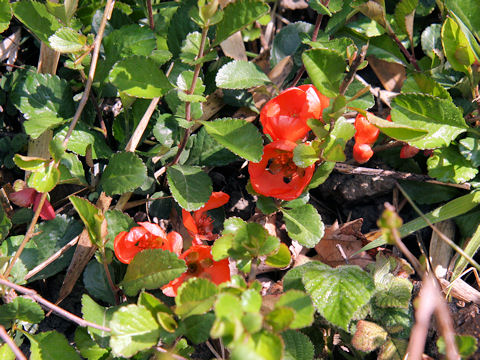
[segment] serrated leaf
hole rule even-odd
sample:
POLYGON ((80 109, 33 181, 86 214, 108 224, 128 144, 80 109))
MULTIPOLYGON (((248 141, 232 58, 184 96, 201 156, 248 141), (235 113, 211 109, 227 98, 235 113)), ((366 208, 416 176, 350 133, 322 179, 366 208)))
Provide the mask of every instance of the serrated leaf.
POLYGON ((314 347, 311 341, 308 336, 298 331, 292 330, 287 330, 281 333, 285 348, 284 360, 313 360, 314 354, 314 347))
MULTIPOLYGON (((201 33, 197 32, 193 32, 188 34, 185 40, 183 41, 180 55, 180 59, 185 63, 193 66, 194 65, 217 59, 216 58, 218 54, 214 51, 208 52, 206 55, 199 59, 197 57, 199 53, 201 41, 201 33)), ((205 42, 204 49, 210 49, 210 41, 208 37, 207 37, 205 42)))
POLYGON ((205 102, 206 99, 203 94, 205 90, 205 86, 201 77, 198 77, 196 81, 195 88, 192 94, 187 94, 188 90, 189 91, 193 81, 194 75, 193 71, 187 70, 189 71, 183 71, 177 78, 177 94, 180 100, 186 102, 205 102))
POLYGON ((260 161, 263 153, 263 144, 261 135, 257 128, 252 124, 242 119, 226 118, 210 121, 201 121, 209 135, 213 137, 216 141, 234 153, 249 161, 258 162, 260 161))
POLYGON ((185 262, 177 257, 176 254, 169 251, 158 249, 147 249, 138 253, 129 264, 124 278, 121 283, 127 295, 132 296, 136 295, 141 289, 155 289, 160 287, 175 279, 186 271, 185 262))
POLYGON ((401 339, 391 338, 382 346, 378 354, 378 360, 403 360, 407 350, 408 341, 401 339))
POLYGON ((38 171, 32 173, 28 179, 27 183, 29 187, 35 188, 38 192, 45 193, 50 192, 58 183, 60 179, 60 173, 57 167, 56 167, 52 161, 48 166, 43 168, 38 171))
POLYGON ((117 62, 112 69, 109 75, 109 81, 121 91, 131 96, 150 99, 163 96, 172 87, 165 75, 158 67, 154 60, 140 56, 132 56, 128 58, 117 62))
POLYGON ((233 294, 229 293, 221 293, 216 301, 215 306, 215 314, 217 319, 227 319, 232 320, 241 318, 244 312, 243 311, 241 300, 233 294))
POLYGON ((274 36, 270 56, 270 60, 272 68, 280 62, 284 58, 291 55, 294 56, 302 49, 302 36, 306 35, 310 36, 314 29, 314 25, 303 21, 299 21, 294 23, 291 23, 281 28, 279 32, 274 36))
POLYGON ((182 165, 175 165, 167 168, 167 177, 170 190, 174 198, 181 207, 187 211, 193 211, 198 209, 204 205, 208 200, 212 191, 212 185, 210 177, 200 168, 198 167, 182 165))
POLYGON ((298 167, 304 168, 308 167, 312 165, 319 160, 319 153, 312 145, 303 143, 298 145, 294 148, 293 155, 293 160, 298 167))
POLYGON ((12 9, 9 0, 0 0, 0 33, 4 32, 9 26, 12 15, 12 9))
POLYGON ((287 245, 283 243, 281 243, 279 248, 277 252, 275 254, 268 256, 265 260, 265 264, 276 268, 284 268, 288 266, 290 264, 291 260, 291 255, 290 250, 289 250, 287 245))
POLYGON ((75 53, 84 50, 87 41, 87 37, 81 34, 70 28, 63 27, 57 30, 53 35, 49 37, 49 43, 51 48, 61 53, 75 53))
POLYGON ((190 153, 185 165, 202 166, 224 166, 238 159, 238 157, 224 146, 215 140, 212 136, 208 134, 205 127, 201 127, 199 131, 191 137, 193 140, 193 145, 190 151, 190 153))
POLYGON ((20 168, 23 170, 29 171, 33 172, 40 171, 45 168, 48 164, 48 161, 42 158, 26 156, 18 154, 15 154, 13 158, 14 163, 20 168))
POLYGON ((312 248, 320 241, 324 233, 324 225, 319 214, 313 206, 309 204, 303 206, 290 209, 281 209, 283 214, 287 231, 290 237, 298 242, 305 247, 312 248))
POLYGON ((197 278, 192 278, 182 284, 178 290, 178 293, 175 299, 176 306, 175 313, 181 317, 186 317, 194 315, 200 315, 205 313, 211 309, 216 298, 217 292, 217 288, 215 284, 207 279, 197 278))
POLYGON ((285 330, 289 327, 295 316, 294 311, 292 308, 280 306, 276 306, 273 310, 266 315, 265 318, 266 323, 271 326, 274 332, 280 332, 285 330))
POLYGON ((114 313, 110 322, 110 326, 112 330, 112 334, 110 340, 110 344, 113 353, 117 356, 130 357, 142 350, 147 349, 157 344, 160 334, 160 329, 158 324, 148 310, 143 306, 131 304, 120 308, 114 313))
POLYGON ((10 100, 24 116, 28 120, 24 122, 25 132, 34 139, 39 137, 45 130, 53 128, 69 120, 74 115, 75 109, 72 92, 68 83, 64 80, 55 75, 29 72, 23 81, 16 83, 12 90, 10 100))
POLYGON ((458 183, 464 183, 474 178, 478 172, 478 168, 474 166, 471 162, 461 155, 456 147, 452 146, 444 148, 434 150, 432 157, 428 157, 427 164, 429 176, 436 178, 440 181, 458 183))
POLYGON ((459 150, 463 157, 471 162, 472 166, 476 167, 480 167, 480 142, 479 138, 469 137, 459 140, 459 150))
POLYGON ((413 140, 407 141, 409 145, 422 149, 427 149, 447 146, 460 134, 466 131, 467 126, 461 112, 451 101, 434 97, 428 95, 415 93, 401 94, 393 99, 391 115, 393 122, 411 127, 415 129, 422 129, 428 131, 428 134, 417 140, 413 140))
POLYGON ((99 360, 103 358, 109 351, 109 350, 102 348, 92 339, 88 333, 86 328, 78 327, 75 331, 75 342, 76 346, 80 352, 81 356, 89 360, 99 360))
POLYGON ((210 336, 210 330, 212 327, 216 316, 212 313, 205 313, 207 314, 189 316, 182 321, 186 328, 185 332, 185 336, 192 342, 197 345, 206 341, 207 341, 210 336))
POLYGON ((451 97, 447 90, 433 79, 432 77, 427 75, 423 73, 414 73, 410 74, 404 82, 402 88, 402 93, 414 92, 418 92, 431 95, 440 98, 444 99, 451 100, 451 97))
MULTIPOLYGON (((93 159, 104 158, 108 158, 112 155, 112 151, 105 141, 105 138, 97 131, 88 129, 86 125, 82 123, 78 123, 71 135, 68 142, 67 149, 79 155, 84 156, 86 155, 87 148, 90 144, 92 157, 93 159)), ((68 130, 68 125, 59 129, 53 138, 63 141, 68 130)))
POLYGON ((80 360, 80 358, 73 347, 69 343, 63 334, 55 331, 50 331, 46 332, 42 332, 34 335, 26 335, 30 341, 30 360, 52 360, 65 359, 80 360))
POLYGON ((325 49, 313 49, 307 51, 302 54, 302 60, 309 76, 316 87, 322 94, 332 98, 338 96, 340 84, 344 76, 346 65, 344 58, 337 52, 325 49))
POLYGON ((12 322, 19 321, 24 321, 32 324, 36 324, 40 322, 44 319, 44 313, 41 307, 36 302, 31 299, 19 296, 19 297, 14 298, 12 302, 6 303, 0 306, 0 324, 8 328, 10 327, 12 322))
POLYGON ((299 329, 310 326, 313 323, 315 310, 312 304, 310 297, 302 291, 295 290, 291 290, 282 294, 278 300, 275 304, 275 307, 280 306, 289 307, 294 310, 294 316, 293 320, 288 328, 295 329, 299 329))
POLYGON ((138 187, 142 186, 147 177, 147 170, 145 165, 142 160, 133 153, 129 152, 120 152, 113 155, 110 159, 109 163, 103 172, 100 184, 107 195, 122 194, 126 192, 132 191, 138 187))
POLYGON ((325 269, 329 269, 329 266, 318 261, 309 261, 309 262, 293 268, 284 276, 283 281, 283 289, 285 292, 291 290, 297 290, 304 291, 305 289, 302 279, 303 275, 307 272, 311 270, 318 269, 322 270, 325 269))
POLYGON ((413 38, 413 30, 414 16, 419 0, 402 0, 396 4, 394 14, 395 20, 397 24, 404 33, 408 35, 409 38, 412 42, 413 38))
POLYGON ((102 233, 101 227, 104 220, 104 217, 101 210, 87 200, 73 195, 68 198, 79 215, 84 224, 88 231, 89 236, 92 243, 98 246, 102 246, 103 242, 102 233))
POLYGON ((454 70, 466 73, 468 73, 470 67, 475 60, 475 55, 466 36, 461 30, 458 24, 453 19, 449 17, 445 21, 442 27, 441 35, 444 51, 448 61, 454 70))
MULTIPOLYGON (((85 293, 82 297, 82 310, 83 318, 86 320, 101 326, 108 327, 113 315, 118 308, 119 307, 112 307, 106 308, 98 304, 87 295, 85 293)), ((111 334, 112 333, 90 327, 88 327, 88 332, 92 337, 95 341, 99 345, 103 348, 108 348, 111 334)))
POLYGON ((368 274, 357 266, 346 265, 340 267, 322 270, 311 270, 303 275, 303 280, 306 290, 310 295, 317 311, 329 322, 347 331, 348 331, 350 321, 358 310, 368 303, 374 292, 375 288, 372 280, 368 274))
POLYGON ((253 63, 241 60, 234 60, 222 66, 217 73, 215 80, 216 84, 219 88, 234 89, 246 89, 271 83, 271 81, 265 73, 261 69, 259 66, 253 63))
POLYGON ((441 40, 441 24, 432 24, 424 29, 421 35, 421 43, 423 52, 430 58, 433 59, 438 56, 441 60, 444 57, 443 48, 441 40))
POLYGON ((262 1, 256 0, 241 0, 228 4, 223 11, 223 18, 216 26, 216 35, 215 40, 211 47, 216 46, 238 31, 239 31, 251 24, 261 17, 269 11, 269 6, 262 1))
MULTIPOLYGON (((109 283, 105 270, 104 265, 99 263, 95 258, 88 263, 83 273, 83 281, 85 288, 89 294, 95 298, 100 300, 108 304, 115 304, 115 296, 109 283)), ((112 267, 109 266, 110 274, 113 283, 115 283, 115 273, 112 267)))
POLYGON ((387 331, 380 326, 375 323, 369 321, 361 320, 357 324, 356 331, 352 339, 352 345, 358 350, 365 352, 370 352, 376 349, 381 346, 386 342, 388 335, 387 331))
POLYGON ((25 0, 12 3, 13 12, 16 18, 18 19, 44 43, 48 44, 48 38, 56 32, 61 26, 59 21, 51 14, 47 10, 46 5, 37 1, 25 0))

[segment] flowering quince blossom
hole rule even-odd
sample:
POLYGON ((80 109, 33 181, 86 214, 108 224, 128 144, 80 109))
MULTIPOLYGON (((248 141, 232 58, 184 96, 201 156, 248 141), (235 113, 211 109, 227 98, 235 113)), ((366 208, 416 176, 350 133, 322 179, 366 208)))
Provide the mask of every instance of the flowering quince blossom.
POLYGON ((201 245, 203 240, 215 240, 218 236, 212 232, 213 230, 213 220, 208 216, 207 211, 224 205, 229 201, 230 197, 229 195, 223 192, 213 192, 208 201, 202 208, 193 212, 193 214, 182 209, 182 217, 184 226, 192 237, 194 244, 201 245))
POLYGON ((314 165, 304 168, 297 167, 293 160, 293 151, 297 144, 288 140, 278 140, 268 144, 264 148, 264 153, 260 162, 256 163, 250 162, 248 168, 253 189, 258 193, 267 196, 271 196, 279 199, 288 201, 296 199, 304 190, 309 183, 313 175, 315 167, 314 165))
POLYGON ((219 261, 214 261, 211 252, 211 247, 207 245, 193 245, 178 258, 185 260, 187 267, 187 271, 177 278, 173 280, 168 284, 162 287, 163 293, 167 296, 173 297, 177 295, 177 291, 182 283, 193 277, 198 277, 207 279, 218 285, 219 284, 230 280, 229 259, 223 259, 219 261))
MULTIPOLYGON (((403 159, 411 158, 415 156, 420 150, 417 148, 408 144, 404 144, 401 148, 399 157, 403 159)), ((386 119, 386 120, 391 121, 391 115, 388 115, 386 119)))
POLYGON ((178 255, 180 255, 183 245, 183 240, 180 234, 173 231, 167 234, 159 225, 148 222, 139 222, 140 226, 134 227, 128 231, 122 231, 115 237, 114 244, 114 251, 116 256, 122 263, 129 264, 136 254, 142 250, 159 248, 164 250, 168 250, 178 255))
POLYGON ((354 134, 355 144, 353 150, 353 154, 354 158, 357 162, 361 164, 366 162, 372 157, 374 153, 371 147, 375 142, 379 135, 379 129, 372 124, 367 120, 365 116, 358 114, 355 120, 354 124, 356 131, 355 136, 354 134))
POLYGON ((296 141, 303 138, 307 134, 310 129, 306 121, 311 118, 321 119, 323 109, 329 106, 329 98, 322 94, 312 85, 303 85, 287 89, 274 98, 267 102, 260 112, 260 121, 262 124, 264 133, 270 135, 273 140, 285 140, 296 141))
MULTIPOLYGON (((32 188, 25 188, 9 195, 9 199, 16 205, 22 207, 29 207, 33 205, 33 210, 36 211, 40 202, 42 194, 32 188)), ((40 213, 40 217, 45 220, 50 220, 55 219, 55 213, 53 208, 49 201, 46 199, 44 203, 40 213)))

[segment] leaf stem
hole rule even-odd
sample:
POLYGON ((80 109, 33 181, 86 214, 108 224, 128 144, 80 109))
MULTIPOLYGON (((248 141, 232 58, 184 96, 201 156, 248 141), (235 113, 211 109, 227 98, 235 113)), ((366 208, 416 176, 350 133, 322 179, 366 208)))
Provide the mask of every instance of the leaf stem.
POLYGON ((118 295, 118 291, 119 289, 114 283, 112 279, 110 271, 108 265, 106 261, 105 249, 104 246, 101 250, 102 254, 102 263, 104 267, 105 273, 107 277, 107 280, 112 291, 114 295, 115 300, 115 304, 118 305, 120 304, 120 300, 118 295))
POLYGON ((18 347, 13 340, 8 334, 5 328, 1 325, 0 326, 0 337, 10 348, 14 354, 17 360, 27 360, 27 359, 20 349, 18 347))
POLYGON ((339 91, 340 95, 344 95, 349 85, 353 82, 354 78, 359 66, 362 64, 365 58, 367 51, 368 47, 368 43, 362 47, 361 50, 360 54, 356 56, 351 65, 349 71, 343 80, 340 86, 339 91))
POLYGON ((393 31, 389 31, 389 35, 394 41, 403 53, 410 63, 414 66, 415 70, 420 72, 421 70, 418 64, 414 55, 414 54, 409 53, 408 51, 401 42, 397 36, 393 31))
POLYGON ((151 30, 154 30, 155 27, 153 15, 152 2, 151 0, 147 0, 146 3, 148 15, 148 19, 149 25, 151 30))

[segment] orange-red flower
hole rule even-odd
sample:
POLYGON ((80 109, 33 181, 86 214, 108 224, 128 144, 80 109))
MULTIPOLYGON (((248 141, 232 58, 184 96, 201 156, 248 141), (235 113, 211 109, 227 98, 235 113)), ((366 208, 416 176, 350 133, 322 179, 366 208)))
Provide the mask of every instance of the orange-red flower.
POLYGON ((116 236, 114 242, 114 249, 116 257, 123 263, 129 264, 137 253, 145 249, 151 249, 158 248, 170 251, 180 255, 183 245, 183 240, 179 233, 173 231, 167 234, 159 225, 148 222, 140 222, 138 227, 133 227, 129 232, 123 231, 116 236))
POLYGON ((293 151, 297 144, 287 140, 278 140, 269 144, 264 147, 264 153, 260 162, 256 163, 250 162, 248 169, 252 186, 257 193, 267 196, 271 196, 280 199, 289 201, 298 198, 309 183, 314 173, 314 165, 304 168, 297 167, 293 160, 293 151))
POLYGON ((182 209, 182 217, 184 226, 192 237, 195 244, 201 244, 203 240, 213 240, 217 238, 217 234, 213 234, 213 220, 208 216, 207 211, 225 205, 229 200, 230 196, 223 192, 213 192, 208 201, 203 207, 198 210, 194 211, 193 215, 189 212, 182 209))
POLYGON ((310 118, 321 119, 323 109, 329 106, 329 99, 318 91, 313 85, 302 85, 287 89, 265 104, 260 113, 260 120, 262 124, 264 133, 270 135, 273 140, 285 140, 296 141, 303 138, 307 134, 310 129, 306 122, 310 118))
MULTIPOLYGON (((29 207, 33 205, 33 210, 36 211, 38 207, 42 194, 38 192, 32 188, 25 188, 9 195, 9 199, 16 205, 22 207, 29 207)), ((55 212, 50 202, 46 199, 44 203, 40 213, 40 217, 45 220, 51 220, 55 218, 55 212)))
POLYGON ((173 297, 177 295, 177 290, 183 282, 193 277, 199 277, 207 279, 218 285, 219 284, 230 280, 230 272, 228 259, 223 259, 219 261, 214 261, 211 252, 211 247, 207 245, 193 245, 179 257, 187 263, 187 271, 179 277, 163 287, 162 286, 163 293, 167 296, 173 297))

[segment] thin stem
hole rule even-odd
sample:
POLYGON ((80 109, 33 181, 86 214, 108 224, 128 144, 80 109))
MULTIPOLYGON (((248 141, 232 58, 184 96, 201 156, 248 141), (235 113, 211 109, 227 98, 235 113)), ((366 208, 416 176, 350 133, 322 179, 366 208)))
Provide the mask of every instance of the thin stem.
POLYGON ((344 95, 349 85, 353 82, 354 78, 359 66, 362 64, 365 58, 367 51, 368 47, 368 43, 362 47, 360 54, 357 55, 353 61, 350 67, 349 71, 342 82, 339 89, 339 94, 344 95))
POLYGON ((421 70, 416 60, 415 56, 409 53, 408 51, 401 42, 395 33, 392 31, 393 32, 389 32, 390 37, 392 38, 403 53, 411 64, 413 65, 416 71, 421 71, 421 70))
POLYGON ((8 334, 5 328, 1 325, 0 326, 0 337, 10 348, 16 357, 17 360, 28 360, 25 356, 17 346, 13 340, 8 334))
POLYGON ((112 279, 108 265, 106 261, 105 248, 102 248, 102 261, 109 285, 114 295, 116 306, 120 303, 118 295, 118 288, 114 283, 112 279))
POLYGON ((3 275, 4 275, 7 279, 14 265, 20 256, 28 242, 32 238, 34 234, 34 229, 39 217, 44 204, 48 193, 42 193, 38 206, 35 212, 26 234, 22 242, 16 252, 14 256, 11 260, 7 269, 3 275))
POLYGON ((45 299, 39 295, 33 290, 13 283, 4 278, 0 278, 0 285, 8 286, 16 291, 24 294, 31 298, 42 305, 46 308, 71 321, 76 323, 80 326, 85 327, 89 326, 106 332, 110 332, 112 330, 110 329, 85 320, 61 308, 45 299))
POLYGON ((223 360, 223 357, 218 353, 210 342, 210 341, 207 340, 206 343, 205 343, 214 356, 218 359, 223 360))
POLYGON ((148 19, 149 25, 152 31, 155 27, 153 15, 152 3, 151 0, 147 0, 146 2, 148 15, 148 19))
POLYGON ((91 61, 89 73, 83 94, 81 100, 73 118, 63 142, 63 147, 66 148, 70 137, 79 119, 88 100, 95 73, 99 55, 102 40, 107 21, 110 17, 113 10, 114 0, 107 0, 102 20, 99 27, 97 35, 94 42, 94 48, 91 61))
POLYGON ((257 258, 253 258, 251 262, 251 269, 248 276, 248 283, 255 281, 257 273, 258 267, 258 260, 257 258))

